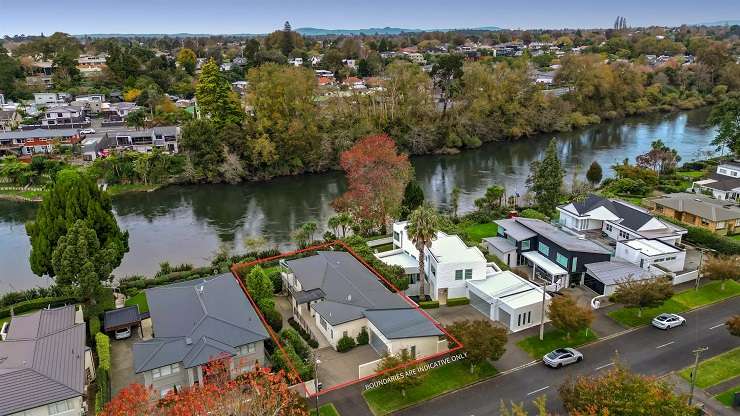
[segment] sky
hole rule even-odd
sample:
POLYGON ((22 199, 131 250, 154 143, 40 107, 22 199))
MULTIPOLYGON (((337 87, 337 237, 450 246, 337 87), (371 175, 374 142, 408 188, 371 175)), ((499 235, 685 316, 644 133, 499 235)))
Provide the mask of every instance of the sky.
POLYGON ((598 27, 611 27, 617 15, 625 16, 629 26, 662 25, 671 26, 686 23, 698 23, 740 19, 740 0, 528 0, 519 2, 496 0, 321 0, 139 0, 117 1, 65 0, 0 0, 0 35, 51 33, 61 31, 72 34, 107 33, 266 33, 281 27, 284 21, 289 20, 294 28, 311 27, 334 29, 354 29, 385 26, 420 29, 496 26, 511 29, 598 27))

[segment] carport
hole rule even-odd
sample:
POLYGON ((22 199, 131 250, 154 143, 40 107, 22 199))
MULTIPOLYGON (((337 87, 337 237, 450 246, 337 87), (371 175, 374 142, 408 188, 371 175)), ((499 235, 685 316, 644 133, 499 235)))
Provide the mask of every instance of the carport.
POLYGON ((614 293, 621 282, 629 279, 634 280, 644 280, 656 278, 661 275, 628 262, 624 261, 619 261, 612 260, 608 261, 586 264, 587 273, 583 284, 599 295, 604 295, 608 296, 614 293))
POLYGON ((104 315, 103 330, 106 333, 111 333, 119 329, 130 328, 132 329, 138 327, 140 328, 140 334, 143 338, 143 333, 141 333, 141 320, 143 318, 139 312, 138 305, 134 305, 127 307, 106 311, 104 315))

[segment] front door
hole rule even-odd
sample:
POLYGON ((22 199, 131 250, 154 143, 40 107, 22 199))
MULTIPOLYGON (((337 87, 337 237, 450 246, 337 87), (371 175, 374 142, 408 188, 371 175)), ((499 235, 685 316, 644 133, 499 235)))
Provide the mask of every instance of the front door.
POLYGON ((438 290, 438 300, 440 304, 446 304, 448 296, 448 288, 442 288, 438 290))

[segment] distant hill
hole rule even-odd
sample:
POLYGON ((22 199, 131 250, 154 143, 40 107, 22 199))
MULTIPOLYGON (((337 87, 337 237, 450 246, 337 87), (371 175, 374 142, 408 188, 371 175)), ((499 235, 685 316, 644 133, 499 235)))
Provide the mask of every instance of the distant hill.
POLYGON ((305 36, 330 36, 366 34, 371 35, 397 35, 403 33, 434 32, 445 32, 462 30, 481 31, 496 31, 502 29, 495 26, 484 26, 486 27, 465 28, 443 29, 417 29, 392 27, 376 28, 354 29, 332 29, 314 28, 308 27, 295 29, 295 31, 305 36))
POLYGON ((720 21, 710 22, 699 23, 698 25, 709 26, 727 26, 740 25, 740 20, 724 20, 720 21))

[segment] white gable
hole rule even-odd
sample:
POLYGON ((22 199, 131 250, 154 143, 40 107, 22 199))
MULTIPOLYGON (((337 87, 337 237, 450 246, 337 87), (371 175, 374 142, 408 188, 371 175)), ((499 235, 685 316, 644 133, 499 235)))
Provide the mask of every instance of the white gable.
POLYGON ((653 218, 637 230, 638 231, 662 230, 667 228, 666 225, 656 218, 653 218))
POLYGON ((614 221, 619 220, 619 217, 604 207, 601 206, 585 213, 592 219, 604 221, 614 221))

